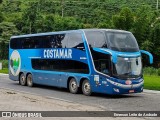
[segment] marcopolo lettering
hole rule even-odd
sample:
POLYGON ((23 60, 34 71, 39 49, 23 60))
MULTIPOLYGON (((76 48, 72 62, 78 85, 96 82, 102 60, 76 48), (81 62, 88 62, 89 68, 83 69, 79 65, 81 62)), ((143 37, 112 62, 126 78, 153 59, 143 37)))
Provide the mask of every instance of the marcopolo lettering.
POLYGON ((68 58, 72 58, 72 49, 45 49, 43 53, 44 54, 44 58, 56 58, 54 59, 59 58, 65 58, 63 59, 68 58))

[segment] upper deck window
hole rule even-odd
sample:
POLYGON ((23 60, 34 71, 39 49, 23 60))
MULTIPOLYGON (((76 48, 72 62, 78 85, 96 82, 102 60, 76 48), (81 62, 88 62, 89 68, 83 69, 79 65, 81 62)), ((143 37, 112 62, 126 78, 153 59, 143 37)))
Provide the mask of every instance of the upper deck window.
POLYGON ((10 47, 13 49, 30 49, 45 48, 62 48, 62 46, 61 41, 67 37, 65 37, 66 35, 64 34, 56 34, 54 35, 35 36, 27 37, 16 38, 12 38, 10 42, 10 47))
POLYGON ((91 47, 99 47, 97 48, 107 47, 106 40, 106 38, 104 32, 98 31, 87 31, 85 32, 87 39, 88 43, 90 46, 91 47))
POLYGON ((72 33, 58 34, 48 35, 36 36, 32 36, 17 38, 12 38, 10 42, 10 45, 11 49, 29 49, 46 48, 74 48, 82 50, 86 49, 84 47, 84 45, 81 34, 79 33, 74 32, 72 33))
POLYGON ((85 49, 83 39, 82 41, 82 37, 80 33, 69 33, 65 36, 67 36, 66 39, 64 39, 61 41, 63 49, 64 48, 75 48, 80 50, 84 50, 85 49))

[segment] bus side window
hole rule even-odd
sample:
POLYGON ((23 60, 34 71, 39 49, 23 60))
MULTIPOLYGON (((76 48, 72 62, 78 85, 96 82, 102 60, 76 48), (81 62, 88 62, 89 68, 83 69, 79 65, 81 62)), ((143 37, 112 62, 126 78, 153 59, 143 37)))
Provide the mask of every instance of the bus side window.
POLYGON ((64 39, 65 35, 66 34, 55 34, 57 35, 53 35, 51 36, 49 44, 50 48, 62 48, 62 40, 64 39))
POLYGON ((22 48, 22 44, 21 41, 22 43, 22 38, 15 38, 11 39, 10 45, 11 49, 21 49, 22 48))
POLYGON ((68 46, 68 34, 63 34, 63 37, 61 39, 61 44, 62 48, 67 48, 68 46))
POLYGON ((107 45, 105 35, 103 32, 97 31, 88 31, 86 32, 85 32, 90 49, 91 48, 107 48, 107 45))
POLYGON ((31 42, 32 40, 31 44, 32 42, 32 47, 31 48, 33 49, 40 48, 40 42, 39 38, 41 37, 36 37, 38 36, 34 37, 31 37, 31 42))
POLYGON ((69 35, 68 44, 68 48, 75 48, 81 50, 85 50, 84 44, 82 38, 81 34, 79 33, 70 33, 69 35))
POLYGON ((50 48, 56 48, 56 36, 54 35, 52 35, 49 41, 49 44, 50 48))
POLYGON ((23 38, 22 41, 22 49, 27 49, 31 48, 32 42, 31 44, 31 39, 29 38, 23 38))
POLYGON ((105 60, 101 59, 103 60, 99 60, 99 71, 106 74, 109 74, 110 64, 109 60, 105 60))
POLYGON ((43 43, 41 46, 41 48, 51 48, 51 43, 50 42, 51 36, 42 36, 40 39, 41 43, 43 43))

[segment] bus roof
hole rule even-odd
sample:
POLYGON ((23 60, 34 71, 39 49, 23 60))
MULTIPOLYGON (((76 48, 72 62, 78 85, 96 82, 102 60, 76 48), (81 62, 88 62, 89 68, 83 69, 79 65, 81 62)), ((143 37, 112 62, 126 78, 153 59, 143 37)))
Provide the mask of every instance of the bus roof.
POLYGON ((73 32, 89 31, 104 31, 117 32, 121 32, 129 33, 131 32, 122 30, 110 29, 100 29, 94 28, 96 29, 83 29, 73 30, 63 31, 49 32, 43 33, 29 34, 14 36, 12 36, 11 39, 13 38, 17 38, 30 37, 38 36, 47 35, 60 34, 68 33, 73 32))
POLYGON ((113 29, 81 29, 79 30, 88 31, 102 31, 115 32, 120 32, 131 33, 131 32, 123 30, 113 29))

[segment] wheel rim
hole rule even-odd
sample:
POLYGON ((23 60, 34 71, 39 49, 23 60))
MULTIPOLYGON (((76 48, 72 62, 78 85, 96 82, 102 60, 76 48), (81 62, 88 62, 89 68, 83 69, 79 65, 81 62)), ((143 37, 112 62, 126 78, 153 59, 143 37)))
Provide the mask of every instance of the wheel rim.
POLYGON ((24 84, 25 82, 25 77, 23 76, 21 76, 21 84, 24 84))
POLYGON ((84 85, 84 92, 86 93, 90 93, 90 89, 91 91, 90 86, 90 85, 87 81, 84 85))
POLYGON ((77 90, 77 86, 76 81, 72 81, 71 84, 71 89, 72 91, 76 91, 77 90))

